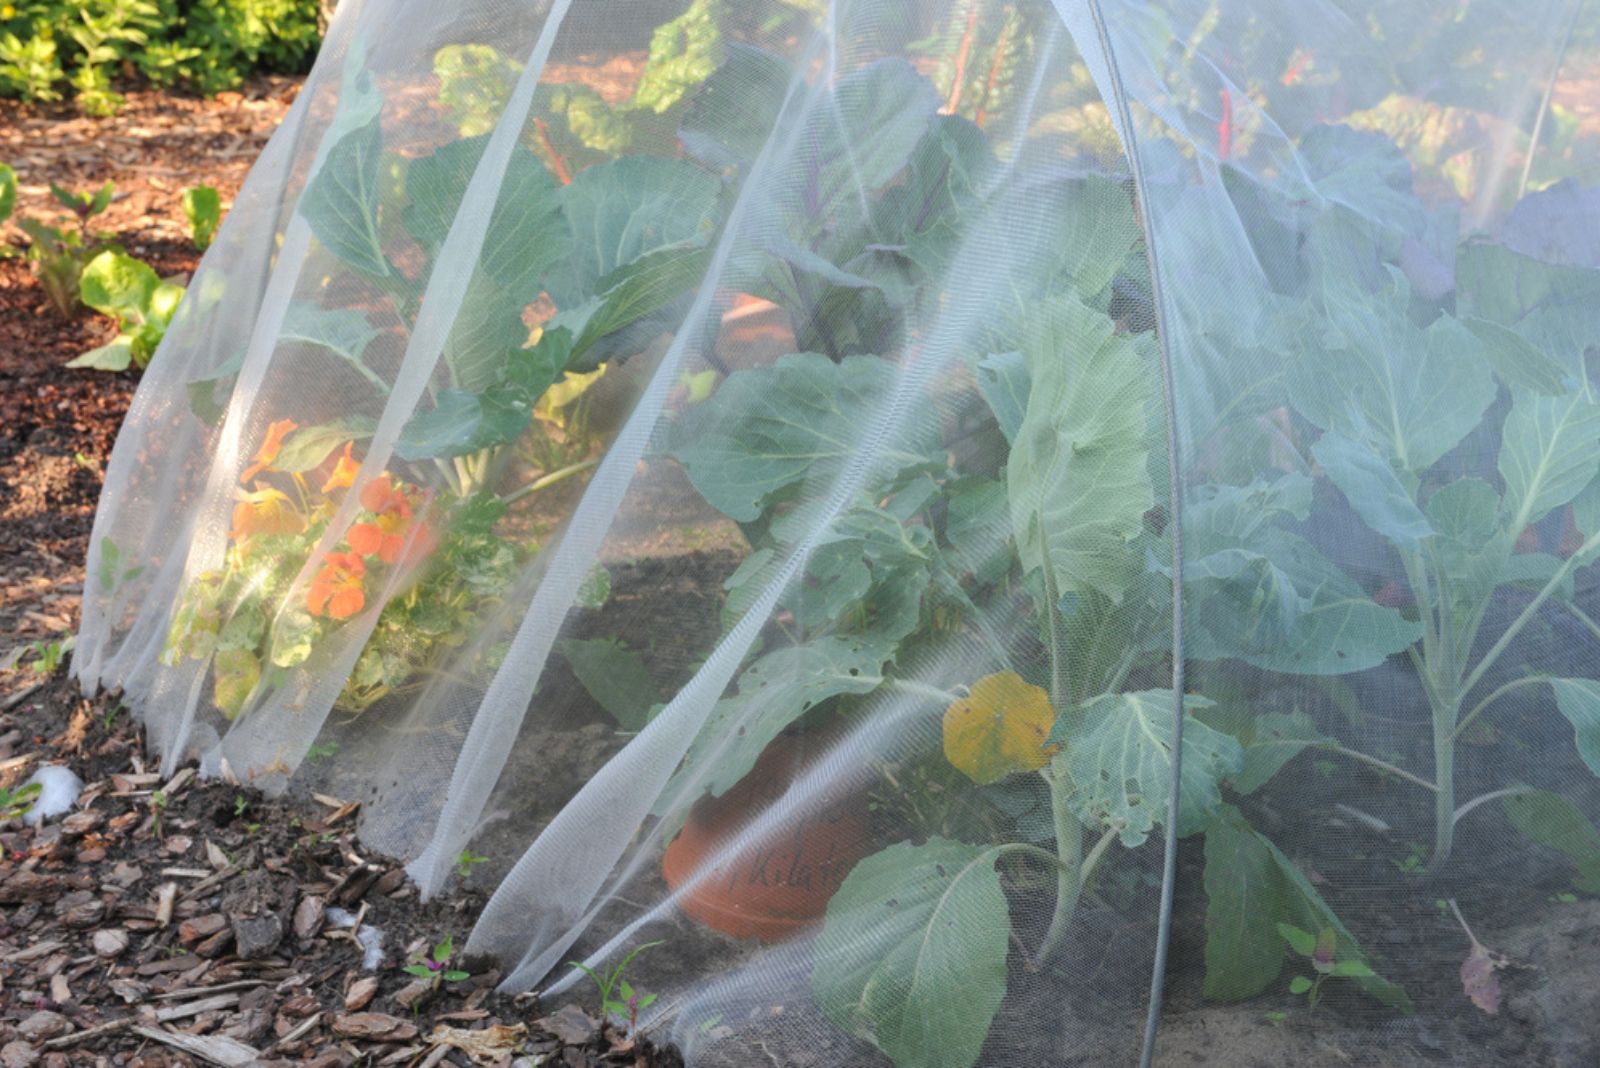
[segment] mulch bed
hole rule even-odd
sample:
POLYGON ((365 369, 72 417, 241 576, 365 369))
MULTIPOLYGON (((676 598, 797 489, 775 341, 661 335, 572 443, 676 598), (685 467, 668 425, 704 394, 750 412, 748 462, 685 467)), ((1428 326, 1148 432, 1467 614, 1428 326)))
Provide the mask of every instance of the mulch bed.
MULTIPOLYGON (((34 828, 13 820, 0 825, 0 1068, 34 1065, 369 1064, 674 1065, 682 1060, 603 1023, 576 1004, 540 1006, 534 998, 498 995, 494 962, 453 962, 469 979, 434 983, 403 972, 447 936, 463 946, 482 899, 464 890, 422 904, 398 862, 369 854, 353 836, 359 809, 336 798, 272 801, 234 784, 198 781, 188 768, 165 780, 114 696, 85 699, 64 675, 36 672, 30 643, 65 638, 77 624, 84 554, 106 460, 137 383, 137 376, 66 370, 64 362, 113 336, 113 323, 86 310, 68 319, 50 309, 21 258, 0 259, 0 789, 16 787, 42 765, 63 764, 87 783, 72 811, 34 828), (382 962, 364 960, 373 939, 381 938, 382 962)), ((164 276, 187 275, 197 264, 178 201, 184 188, 203 182, 219 188, 226 209, 254 158, 293 100, 299 82, 275 77, 208 101, 134 90, 120 116, 104 121, 0 100, 0 159, 17 168, 21 187, 16 216, 57 217, 47 182, 83 190, 113 179, 118 198, 95 223, 164 276)), ((20 246, 23 235, 7 225, 0 242, 20 246)))
POLYGON ((470 978, 438 983, 405 972, 448 936, 461 947, 482 901, 465 890, 422 904, 399 863, 366 852, 353 834, 359 806, 319 795, 313 804, 273 802, 235 784, 198 781, 190 768, 164 779, 142 749, 138 730, 112 697, 86 701, 69 679, 16 672, 1 677, 0 782, 14 785, 40 764, 64 764, 88 784, 71 812, 33 829, 13 820, 0 833, 0 1066, 103 1064, 142 1066, 189 1064, 412 1065, 521 1064, 643 1066, 682 1064, 570 1004, 547 1008, 532 997, 494 994, 500 975, 490 962, 450 961, 470 978), (383 949, 381 963, 367 959, 374 941, 383 949))

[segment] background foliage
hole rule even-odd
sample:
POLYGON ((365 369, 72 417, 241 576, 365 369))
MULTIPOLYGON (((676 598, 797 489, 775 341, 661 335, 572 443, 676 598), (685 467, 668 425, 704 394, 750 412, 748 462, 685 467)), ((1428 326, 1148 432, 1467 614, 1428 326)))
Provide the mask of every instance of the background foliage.
POLYGON ((0 94, 38 103, 72 97, 87 114, 113 114, 123 101, 113 81, 136 77, 156 86, 182 86, 207 95, 237 87, 251 71, 294 73, 309 69, 321 37, 318 0, 15 0, 0 4, 0 94))

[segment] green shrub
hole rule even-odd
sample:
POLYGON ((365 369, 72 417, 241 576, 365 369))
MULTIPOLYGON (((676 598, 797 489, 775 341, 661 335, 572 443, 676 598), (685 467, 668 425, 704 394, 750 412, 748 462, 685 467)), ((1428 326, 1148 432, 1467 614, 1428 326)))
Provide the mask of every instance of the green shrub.
POLYGON ((251 71, 296 72, 307 69, 319 43, 318 0, 24 0, 0 4, 0 94, 35 102, 61 100, 68 85, 84 113, 114 114, 124 99, 113 88, 113 77, 136 73, 155 86, 180 85, 208 95, 238 86, 251 71))

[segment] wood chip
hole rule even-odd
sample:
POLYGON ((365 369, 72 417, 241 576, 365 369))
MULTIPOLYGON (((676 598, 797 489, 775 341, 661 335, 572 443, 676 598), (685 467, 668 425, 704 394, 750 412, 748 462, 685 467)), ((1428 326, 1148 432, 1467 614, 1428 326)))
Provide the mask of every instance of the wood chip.
POLYGON ((251 1064, 261 1057, 260 1051, 244 1043, 222 1035, 200 1036, 172 1033, 155 1027, 136 1026, 132 1029, 139 1035, 197 1057, 209 1063, 229 1068, 251 1064))
POLYGON ((332 1032, 342 1037, 366 1039, 376 1041, 407 1041, 418 1036, 418 1027, 408 1021, 387 1014, 372 1012, 360 1012, 335 1015, 331 1023, 332 1032))
POLYGON ((177 888, 177 883, 167 882, 159 888, 155 918, 158 926, 165 928, 171 923, 176 902, 177 888))

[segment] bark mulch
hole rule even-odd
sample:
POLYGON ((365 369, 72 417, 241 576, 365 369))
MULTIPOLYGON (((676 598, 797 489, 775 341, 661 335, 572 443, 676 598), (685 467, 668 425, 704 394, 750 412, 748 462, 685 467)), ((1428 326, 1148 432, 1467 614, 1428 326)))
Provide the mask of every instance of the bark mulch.
POLYGON ((482 901, 464 889, 423 904, 399 863, 367 852, 353 834, 360 806, 320 794, 301 802, 272 801, 236 784, 198 781, 190 767, 164 778, 142 749, 138 728, 112 697, 86 700, 63 674, 44 677, 27 669, 0 673, 0 787, 16 786, 43 764, 63 764, 87 784, 70 812, 33 827, 14 819, 0 825, 0 1060, 4 1068, 82 1064, 139 1066, 190 1065, 464 1065, 663 1066, 683 1063, 589 1014, 577 1002, 542 1007, 534 997, 495 994, 500 975, 493 963, 452 956, 447 967, 469 975, 458 981, 420 979, 402 969, 427 959, 446 937, 462 947, 482 901))

